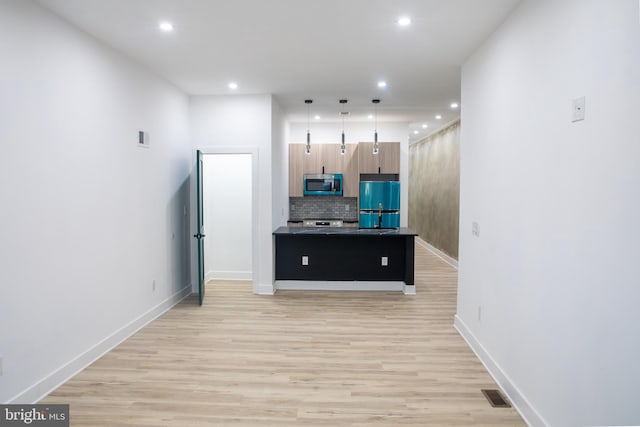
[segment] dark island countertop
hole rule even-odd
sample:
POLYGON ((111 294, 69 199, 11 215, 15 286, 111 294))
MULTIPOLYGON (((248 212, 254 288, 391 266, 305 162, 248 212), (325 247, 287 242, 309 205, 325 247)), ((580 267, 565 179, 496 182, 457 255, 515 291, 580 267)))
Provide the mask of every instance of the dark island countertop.
POLYGON ((408 228, 403 227, 399 229, 377 229, 346 227, 280 227, 273 232, 273 235, 339 235, 362 236, 417 236, 417 233, 408 228))

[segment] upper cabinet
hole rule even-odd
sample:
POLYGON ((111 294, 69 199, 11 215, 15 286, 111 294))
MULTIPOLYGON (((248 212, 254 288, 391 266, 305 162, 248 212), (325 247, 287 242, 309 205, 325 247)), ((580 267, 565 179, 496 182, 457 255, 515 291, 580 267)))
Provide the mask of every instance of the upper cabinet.
POLYGON ((345 155, 341 154, 340 144, 317 144, 311 146, 310 154, 305 153, 306 144, 289 144, 289 197, 303 197, 303 174, 343 174, 343 196, 350 197, 357 197, 359 189, 358 154, 358 144, 347 144, 345 155))
POLYGON ((346 144, 346 151, 344 155, 340 153, 340 144, 312 144, 310 154, 305 153, 306 144, 289 144, 289 197, 303 197, 303 174, 343 174, 343 197, 359 197, 359 184, 360 174, 366 173, 371 174, 379 173, 400 174, 400 143, 391 142, 379 143, 379 151, 378 155, 373 155, 373 143, 363 142, 357 144, 346 144))
POLYGON ((308 155, 305 152, 305 144, 289 144, 289 193, 290 197, 303 197, 303 175, 309 173, 321 173, 317 170, 321 170, 320 161, 320 155, 319 150, 313 150, 314 146, 308 155))
POLYGON ((400 142, 388 142, 386 143, 380 143, 378 156, 380 160, 380 173, 387 173, 400 174, 400 142))
POLYGON ((389 173, 394 174, 400 174, 400 143, 396 142, 383 142, 379 143, 379 149, 378 154, 373 154, 373 142, 360 142, 358 152, 359 174, 389 173))
POLYGON ((359 148, 358 152, 359 160, 358 162, 359 166, 359 173, 378 173, 379 163, 379 159, 378 155, 372 155, 373 143, 365 142, 359 142, 359 148))
POLYGON ((320 156, 320 169, 312 173, 341 174, 343 173, 343 157, 340 153, 340 145, 336 144, 319 144, 311 148, 319 152, 320 156))

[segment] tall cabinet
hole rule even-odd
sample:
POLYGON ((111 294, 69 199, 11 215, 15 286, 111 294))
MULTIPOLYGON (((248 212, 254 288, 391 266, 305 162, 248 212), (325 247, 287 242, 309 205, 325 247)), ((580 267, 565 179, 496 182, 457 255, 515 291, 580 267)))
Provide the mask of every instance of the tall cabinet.
POLYGON ((346 144, 346 153, 341 156, 343 159, 343 169, 344 191, 344 197, 359 197, 359 169, 358 162, 359 144, 346 144))

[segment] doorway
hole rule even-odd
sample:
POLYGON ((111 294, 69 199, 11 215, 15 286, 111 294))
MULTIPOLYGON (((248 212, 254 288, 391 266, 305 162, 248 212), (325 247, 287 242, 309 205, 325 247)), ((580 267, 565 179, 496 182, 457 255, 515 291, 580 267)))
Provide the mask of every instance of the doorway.
POLYGON ((252 280, 253 274, 252 248, 253 244, 252 228, 253 221, 252 196, 253 188, 252 153, 204 153, 203 158, 203 197, 204 233, 207 237, 204 241, 204 261, 205 283, 211 280, 252 280))

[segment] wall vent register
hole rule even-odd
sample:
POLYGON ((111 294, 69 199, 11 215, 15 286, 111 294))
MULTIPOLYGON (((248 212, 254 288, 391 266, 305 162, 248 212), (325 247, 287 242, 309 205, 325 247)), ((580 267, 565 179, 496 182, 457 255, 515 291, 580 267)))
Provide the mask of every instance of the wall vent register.
POLYGON ((138 131, 138 146, 141 147, 145 148, 149 148, 150 144, 149 143, 149 137, 148 132, 140 131, 138 131))

